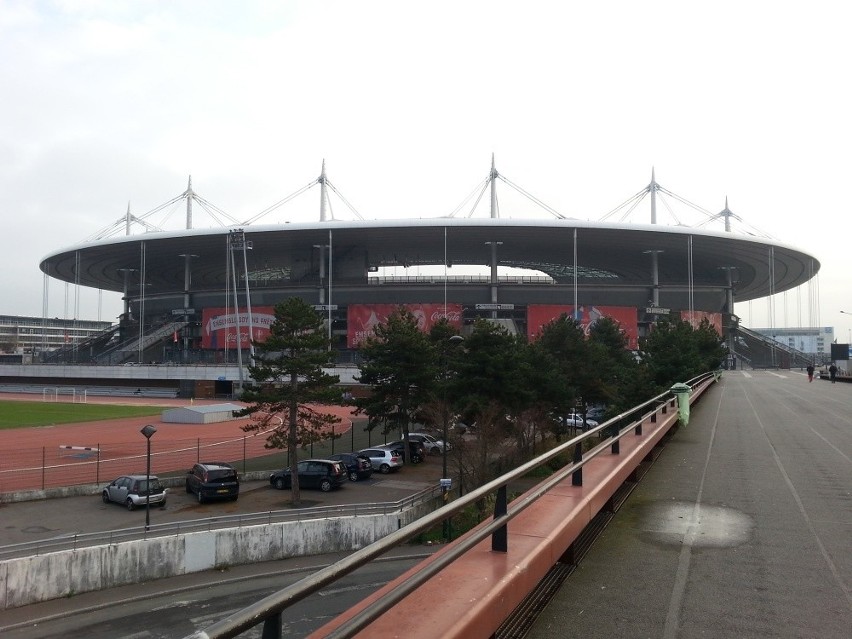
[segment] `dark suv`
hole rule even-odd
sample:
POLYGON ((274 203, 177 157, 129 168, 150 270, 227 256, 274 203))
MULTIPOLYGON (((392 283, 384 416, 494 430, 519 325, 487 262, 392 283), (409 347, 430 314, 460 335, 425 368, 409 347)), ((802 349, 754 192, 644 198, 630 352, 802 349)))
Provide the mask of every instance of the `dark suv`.
POLYGON ((342 462, 345 466, 350 480, 353 481, 370 478, 373 472, 373 468, 369 458, 359 453, 352 452, 350 453, 342 453, 330 455, 328 459, 342 462))
MULTIPOLYGON (((348 477, 346 469, 342 462, 325 459, 309 459, 298 462, 297 467, 299 488, 319 488, 322 492, 327 492, 344 484, 348 477)), ((272 487, 280 490, 291 488, 292 484, 291 477, 291 470, 287 468, 270 474, 270 483, 272 487)))
POLYGON ((192 469, 188 471, 186 479, 186 492, 196 494, 199 503, 211 500, 226 499, 234 501, 238 498, 240 481, 236 469, 228 463, 220 462, 202 462, 194 465, 192 469))

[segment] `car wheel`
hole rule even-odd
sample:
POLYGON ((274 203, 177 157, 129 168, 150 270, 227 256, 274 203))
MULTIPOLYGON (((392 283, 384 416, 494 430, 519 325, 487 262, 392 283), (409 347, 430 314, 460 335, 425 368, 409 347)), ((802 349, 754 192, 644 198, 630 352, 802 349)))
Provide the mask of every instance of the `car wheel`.
POLYGON ((204 499, 202 495, 202 490, 201 492, 200 488, 197 494, 197 500, 199 504, 202 504, 204 501, 204 499))
POLYGON ((159 504, 160 508, 165 508, 166 506, 166 501, 165 499, 159 504))
POLYGON ((323 479, 320 484, 320 490, 323 492, 327 492, 331 491, 332 487, 332 485, 331 481, 327 479, 323 479))
POLYGON ((109 496, 107 491, 103 491, 102 496, 103 503, 108 504, 110 501, 109 496))
POLYGON ((275 479, 275 488, 279 490, 284 490, 285 486, 284 478, 280 477, 275 479))
POLYGON ((382 464, 380 467, 380 472, 383 474, 388 474, 391 470, 390 466, 386 464, 382 464))
POLYGON ((128 498, 125 503, 127 508, 129 511, 133 511, 135 507, 133 502, 132 499, 128 498))
POLYGON ((355 482, 359 480, 359 476, 357 471, 350 471, 348 475, 350 480, 350 481, 355 482))

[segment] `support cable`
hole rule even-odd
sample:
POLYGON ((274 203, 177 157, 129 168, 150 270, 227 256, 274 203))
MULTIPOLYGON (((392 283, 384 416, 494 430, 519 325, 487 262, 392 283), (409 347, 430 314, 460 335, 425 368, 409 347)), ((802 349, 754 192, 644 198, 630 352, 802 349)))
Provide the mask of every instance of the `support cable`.
POLYGON ((319 180, 315 180, 290 195, 270 206, 254 216, 240 224, 244 226, 252 224, 268 214, 311 188, 315 185, 319 183, 319 180))
POLYGON ((477 200, 482 197, 484 190, 488 185, 490 180, 490 176, 479 183, 476 186, 473 190, 459 205, 459 206, 448 215, 445 217, 453 218, 463 209, 468 202, 476 196, 477 192, 479 192, 479 197, 477 200))
POLYGON ((516 191, 544 209, 558 219, 570 219, 564 215, 563 215, 554 209, 509 180, 501 174, 497 176, 497 177, 506 184, 516 190, 516 191))
MULTIPOLYGON (((326 185, 332 189, 332 190, 359 220, 364 221, 364 219, 357 210, 353 207, 333 184, 326 178, 326 185)), ((331 204, 330 199, 329 201, 329 207, 331 204)))

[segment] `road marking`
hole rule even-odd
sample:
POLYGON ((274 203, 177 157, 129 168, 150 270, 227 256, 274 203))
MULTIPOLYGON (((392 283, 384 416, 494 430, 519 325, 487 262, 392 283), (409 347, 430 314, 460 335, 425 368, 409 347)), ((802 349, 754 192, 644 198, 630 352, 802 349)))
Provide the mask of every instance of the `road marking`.
POLYGON ((787 379, 787 376, 785 375, 781 375, 781 374, 770 371, 766 371, 770 374, 783 379, 787 379))
POLYGON ((818 549, 841 592, 845 597, 849 605, 852 606, 852 592, 841 574, 839 569, 826 548, 816 529, 800 495, 787 472, 781 459, 777 452, 764 424, 750 398, 746 393, 745 398, 751 409, 754 417, 768 445, 774 461, 797 507, 802 518, 810 532, 818 549))
POLYGON ((741 371, 744 377, 748 378, 752 378, 753 376, 749 373, 745 371, 741 371))
MULTIPOLYGON (((678 562, 676 573, 662 635, 664 639, 676 639, 679 633, 679 620, 689 576, 692 552, 696 537, 700 532, 696 524, 690 524, 684 532, 678 562)), ((718 399, 716 412, 710 434, 710 438, 699 482, 696 498, 689 521, 694 522, 700 521, 699 515, 702 504, 704 486, 708 476, 710 463, 722 404, 725 394, 725 388, 723 387, 718 399)))

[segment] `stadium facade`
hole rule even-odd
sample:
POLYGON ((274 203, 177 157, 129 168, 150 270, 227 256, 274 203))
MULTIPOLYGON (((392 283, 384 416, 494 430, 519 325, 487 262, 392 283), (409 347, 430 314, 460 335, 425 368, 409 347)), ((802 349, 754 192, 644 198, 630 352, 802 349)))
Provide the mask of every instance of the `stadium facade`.
MULTIPOLYGON (((634 348, 638 339, 661 315, 697 321, 706 316, 726 338, 737 326, 734 304, 779 293, 805 284, 819 271, 819 261, 804 251, 768 238, 730 232, 729 216, 724 231, 652 224, 593 222, 562 217, 528 220, 498 218, 496 214, 495 169, 490 178, 492 207, 489 219, 326 220, 327 182, 324 171, 318 181, 322 190, 319 222, 269 225, 236 224, 231 228, 164 231, 93 240, 53 252, 41 261, 41 271, 53 278, 76 285, 121 293, 125 302, 117 333, 105 344, 80 351, 96 354, 86 364, 233 364, 236 358, 240 371, 251 339, 262 339, 275 303, 294 295, 312 304, 324 315, 339 365, 356 362, 358 343, 396 306, 403 304, 421 319, 424 329, 443 316, 462 329, 481 316, 532 338, 546 322, 566 312, 588 326, 601 316, 611 316, 621 324, 634 348), (481 275, 456 274, 468 265, 482 268, 481 275)), ((190 184, 187 190, 187 227, 191 227, 191 207, 195 197, 190 184)), ((658 186, 653 180, 649 188, 653 206, 658 186)))

